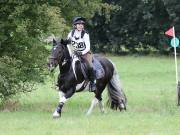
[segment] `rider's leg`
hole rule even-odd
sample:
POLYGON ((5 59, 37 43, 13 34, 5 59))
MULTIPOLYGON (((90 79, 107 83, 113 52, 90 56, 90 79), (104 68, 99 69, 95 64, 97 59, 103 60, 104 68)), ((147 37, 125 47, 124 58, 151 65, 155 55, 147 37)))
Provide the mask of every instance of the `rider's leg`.
POLYGON ((96 91, 96 84, 95 73, 93 69, 93 65, 92 60, 93 56, 91 52, 87 52, 89 53, 84 54, 82 57, 87 60, 88 64, 88 68, 89 76, 91 91, 93 92, 96 91))

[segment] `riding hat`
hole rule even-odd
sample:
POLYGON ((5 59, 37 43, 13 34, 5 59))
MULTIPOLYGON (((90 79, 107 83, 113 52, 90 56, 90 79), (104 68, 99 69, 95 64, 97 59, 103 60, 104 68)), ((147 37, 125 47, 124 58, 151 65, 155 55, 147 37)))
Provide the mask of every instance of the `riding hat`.
POLYGON ((81 17, 75 17, 73 20, 73 25, 80 24, 85 24, 86 20, 85 18, 81 17))

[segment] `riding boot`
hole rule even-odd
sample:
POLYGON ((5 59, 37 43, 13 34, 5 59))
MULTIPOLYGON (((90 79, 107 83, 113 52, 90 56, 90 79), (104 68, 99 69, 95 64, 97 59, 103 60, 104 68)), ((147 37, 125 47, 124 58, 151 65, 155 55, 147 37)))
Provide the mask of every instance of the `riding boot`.
POLYGON ((96 90, 96 84, 95 73, 93 69, 94 68, 89 68, 89 74, 90 86, 89 91, 91 92, 95 92, 96 90))

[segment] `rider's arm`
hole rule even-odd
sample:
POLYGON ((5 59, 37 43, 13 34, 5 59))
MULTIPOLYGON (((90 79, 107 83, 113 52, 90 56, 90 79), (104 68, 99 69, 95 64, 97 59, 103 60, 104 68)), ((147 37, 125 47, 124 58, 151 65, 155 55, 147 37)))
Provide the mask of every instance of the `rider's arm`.
POLYGON ((84 42, 86 46, 86 48, 83 52, 84 54, 90 51, 90 41, 89 34, 85 33, 83 38, 84 40, 84 42))

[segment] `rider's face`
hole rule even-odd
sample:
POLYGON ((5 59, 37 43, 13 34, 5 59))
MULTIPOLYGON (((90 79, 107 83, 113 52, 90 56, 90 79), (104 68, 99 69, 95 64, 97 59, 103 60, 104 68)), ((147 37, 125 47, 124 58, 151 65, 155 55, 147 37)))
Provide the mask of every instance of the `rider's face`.
POLYGON ((84 28, 84 24, 76 24, 76 28, 78 31, 82 31, 84 28))

